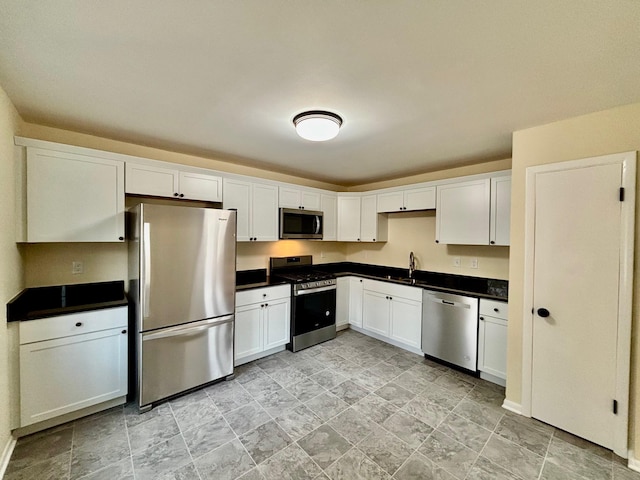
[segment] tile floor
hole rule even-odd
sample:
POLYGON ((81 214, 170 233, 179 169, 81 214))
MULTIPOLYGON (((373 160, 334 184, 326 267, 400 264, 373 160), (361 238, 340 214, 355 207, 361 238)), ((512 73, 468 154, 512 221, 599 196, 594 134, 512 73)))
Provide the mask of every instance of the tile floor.
POLYGON ((601 448, 536 421, 515 415, 502 409, 503 389, 444 367, 350 330, 340 333, 335 340, 294 354, 286 351, 238 368, 235 380, 217 384, 159 406, 140 416, 131 406, 121 407, 21 439, 13 454, 5 479, 204 480, 390 479, 405 480, 519 479, 524 480, 607 479, 640 480, 640 475, 626 468, 622 459, 601 448))

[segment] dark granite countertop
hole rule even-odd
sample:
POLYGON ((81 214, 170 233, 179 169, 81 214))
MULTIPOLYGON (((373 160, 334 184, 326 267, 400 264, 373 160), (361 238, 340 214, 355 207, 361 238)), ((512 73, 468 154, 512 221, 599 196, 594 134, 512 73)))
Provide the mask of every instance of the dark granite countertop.
POLYGON ((30 320, 56 316, 79 312, 124 306, 128 304, 124 289, 124 281, 118 281, 31 288, 26 288, 10 301, 7 305, 7 318, 8 322, 30 320))
MULTIPOLYGON (((334 263, 312 265, 312 269, 332 273, 339 277, 344 276, 354 276, 427 289, 504 301, 508 299, 508 281, 502 280, 441 273, 418 270, 414 272, 414 279, 409 279, 407 269, 349 262, 338 262, 334 263)), ((237 291, 287 283, 282 281, 271 281, 265 269, 237 271, 237 291)))

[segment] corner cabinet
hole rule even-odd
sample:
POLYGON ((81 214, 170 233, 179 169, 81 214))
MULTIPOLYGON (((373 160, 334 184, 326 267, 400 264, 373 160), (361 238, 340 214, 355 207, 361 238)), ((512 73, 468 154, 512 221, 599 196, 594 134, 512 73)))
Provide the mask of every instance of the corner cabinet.
POLYGON ((225 178, 223 192, 223 208, 237 210, 237 241, 278 241, 278 186, 225 178))
POLYGON ((127 391, 128 354, 127 307, 105 309, 21 322, 19 327, 20 341, 20 426, 24 427, 114 399, 121 398, 124 404, 127 391))
POLYGON ((478 245, 509 245, 511 176, 498 176, 497 177, 476 179, 446 184, 437 186, 436 227, 436 243, 447 244, 478 245))
POLYGON ((237 292, 236 299, 234 348, 235 366, 241 365, 284 349, 285 345, 290 342, 290 303, 291 289, 290 285, 282 285, 237 292))
POLYGON ((337 199, 338 205, 338 220, 337 237, 338 241, 357 242, 378 242, 387 240, 387 217, 378 214, 377 209, 377 195, 362 195, 346 196, 338 195, 337 199))
POLYGON ((71 153, 27 147, 23 190, 26 194, 19 202, 24 218, 24 228, 16 241, 33 242, 124 242, 124 178, 125 167, 124 162, 71 153))
POLYGON ((506 380, 507 336, 508 303, 480 298, 479 306, 478 368, 481 378, 505 386, 506 380))

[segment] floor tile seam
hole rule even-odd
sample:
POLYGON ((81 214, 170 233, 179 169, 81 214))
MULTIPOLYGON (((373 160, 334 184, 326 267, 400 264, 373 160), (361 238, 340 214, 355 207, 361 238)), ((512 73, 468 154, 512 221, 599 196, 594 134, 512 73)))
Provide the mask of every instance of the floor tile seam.
MULTIPOLYGON (((489 429, 482 425, 476 422, 472 419, 466 417, 454 411, 455 406, 454 409, 450 410, 450 412, 445 419, 451 417, 449 416, 454 415, 470 422, 476 426, 481 428, 486 431, 490 433, 490 434, 495 432, 495 428, 497 428, 497 424, 493 429, 489 429)), ((489 439, 490 437, 492 435, 489 435, 489 439)))
MULTIPOLYGON (((170 402, 168 402, 170 411, 171 411, 173 417, 178 429, 179 434, 183 442, 188 454, 192 464, 193 464, 197 474, 200 479, 202 478, 196 464, 190 449, 183 434, 183 431, 180 424, 177 420, 174 409, 170 402)), ((171 473, 175 472, 179 468, 183 468, 183 464, 176 469, 171 471, 171 473)), ((208 398, 208 395, 205 390, 205 395, 206 393, 208 398)), ((134 474, 135 476, 135 471, 134 474)))
MULTIPOLYGON (((491 463, 501 468, 503 468, 483 455, 485 449, 488 443, 491 438, 495 433, 493 431, 487 440, 471 466, 465 475, 464 480, 468 479, 471 472, 477 463, 480 458, 482 457, 491 463)), ((515 476, 519 477, 519 474, 515 476)))
MULTIPOLYGON (((497 435, 503 440, 517 447, 525 449, 526 451, 535 455, 540 458, 542 458, 542 462, 540 466, 540 469, 538 473, 538 479, 542 472, 543 467, 546 460, 546 454, 544 457, 506 438, 505 438, 495 432, 491 435, 497 435)), ((515 472, 510 468, 496 464, 505 470, 520 478, 524 478, 517 472, 515 472)), ((491 438, 490 436, 485 445, 485 449, 491 438)), ((488 460, 491 461, 488 457, 484 457, 488 460)), ((484 453, 484 447, 483 450, 484 453)))
MULTIPOLYGON (((568 442, 556 436, 556 434, 560 429, 556 428, 555 427, 548 446, 546 456, 548 456, 551 444, 554 438, 558 438, 558 441, 566 443, 572 447, 579 450, 583 454, 588 456, 592 456, 597 457, 591 460, 602 467, 604 467, 603 463, 605 459, 592 452, 587 451, 568 442)), ((608 462, 611 462, 612 465, 614 461, 612 457, 608 462)), ((564 469, 568 470, 573 471, 567 468, 564 469)), ((555 463, 550 460, 550 463, 555 463)))

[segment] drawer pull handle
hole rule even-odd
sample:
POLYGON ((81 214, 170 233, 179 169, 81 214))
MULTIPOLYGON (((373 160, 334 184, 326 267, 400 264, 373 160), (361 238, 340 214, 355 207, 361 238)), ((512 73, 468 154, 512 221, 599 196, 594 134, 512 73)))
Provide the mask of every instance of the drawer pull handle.
POLYGON ((126 334, 127 332, 126 328, 124 331, 123 329, 121 333, 123 334, 126 334))
POLYGON ((497 308, 492 309, 495 311, 493 312, 499 312, 499 309, 497 308))
POLYGON ((82 322, 77 322, 75 325, 76 327, 80 327, 82 326, 82 322))

